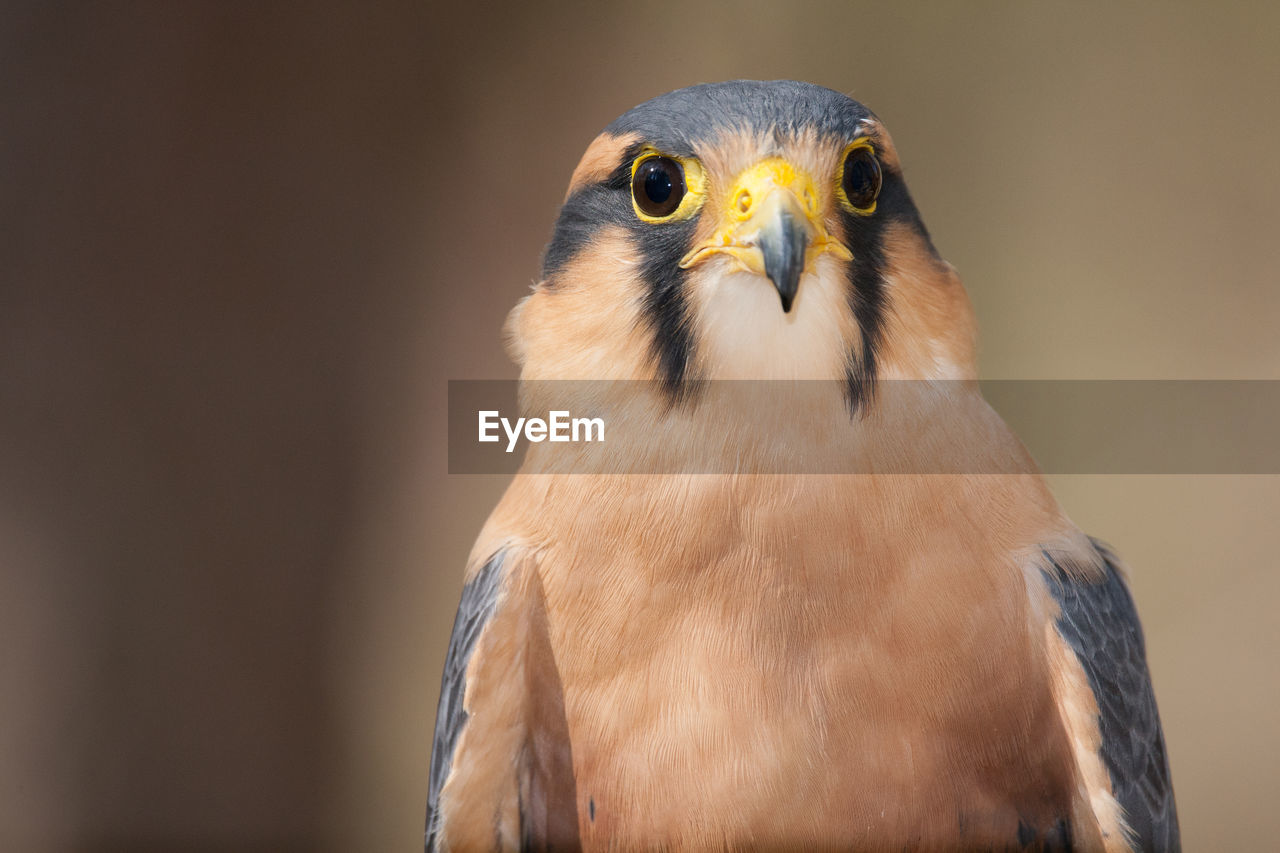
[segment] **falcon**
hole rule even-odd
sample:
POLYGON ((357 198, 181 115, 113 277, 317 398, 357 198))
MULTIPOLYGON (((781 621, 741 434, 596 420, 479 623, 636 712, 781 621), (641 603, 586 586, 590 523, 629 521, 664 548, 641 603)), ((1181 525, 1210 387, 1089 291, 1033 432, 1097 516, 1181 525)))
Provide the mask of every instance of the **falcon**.
POLYGON ((1018 440, 982 399, 975 378, 975 318, 957 274, 938 254, 909 194, 894 144, 878 117, 847 95, 805 83, 738 81, 683 88, 630 109, 591 143, 572 175, 536 287, 509 319, 510 347, 528 389, 550 379, 622 384, 627 400, 588 470, 565 445, 531 444, 521 469, 483 529, 470 557, 441 687, 429 775, 426 850, 1179 850, 1179 834, 1169 768, 1137 613, 1118 558, 1068 520, 1018 440))

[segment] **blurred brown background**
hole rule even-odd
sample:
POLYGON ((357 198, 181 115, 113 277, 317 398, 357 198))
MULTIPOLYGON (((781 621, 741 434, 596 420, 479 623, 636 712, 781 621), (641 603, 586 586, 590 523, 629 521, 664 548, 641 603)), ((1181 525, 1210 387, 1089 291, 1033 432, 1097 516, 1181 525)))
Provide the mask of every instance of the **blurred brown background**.
MULTIPOLYGON (((630 105, 682 84, 738 77, 807 79, 849 92, 875 108, 894 133, 918 202, 940 248, 966 278, 982 328, 985 377, 1280 378, 1280 230, 1279 6, 1253 3, 1118 9, 1118 5, 797 3, 662 3, 548 7, 412 3, 6 3, 0 13, 0 665, 0 849, 256 849, 419 850, 437 686, 466 552, 504 481, 445 475, 445 380, 512 376, 498 336, 505 314, 532 281, 569 173, 593 134, 630 105)), ((1131 563, 1171 753, 1188 850, 1267 848, 1280 771, 1277 477, 1062 477, 1054 483, 1073 518, 1117 547, 1131 563)))

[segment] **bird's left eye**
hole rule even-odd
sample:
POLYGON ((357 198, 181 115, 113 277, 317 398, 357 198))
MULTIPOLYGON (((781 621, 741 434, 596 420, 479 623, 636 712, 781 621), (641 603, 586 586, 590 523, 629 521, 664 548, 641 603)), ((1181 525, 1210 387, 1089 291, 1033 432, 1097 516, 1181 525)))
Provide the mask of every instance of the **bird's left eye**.
POLYGON ((865 144, 855 143, 848 151, 841 169, 840 188, 843 199, 854 212, 865 215, 874 212, 876 202, 882 186, 882 174, 879 162, 873 150, 865 144))
POLYGON ((683 170, 678 162, 668 157, 652 156, 639 163, 634 171, 632 181, 632 194, 636 205, 640 212, 654 218, 666 218, 677 210, 686 193, 686 187, 683 170))

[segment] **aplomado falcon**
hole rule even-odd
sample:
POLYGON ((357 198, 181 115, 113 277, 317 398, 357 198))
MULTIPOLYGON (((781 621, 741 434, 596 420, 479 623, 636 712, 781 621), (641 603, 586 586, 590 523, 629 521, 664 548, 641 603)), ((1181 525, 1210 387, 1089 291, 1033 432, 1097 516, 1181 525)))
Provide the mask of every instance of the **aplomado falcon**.
POLYGON ((510 319, 511 348, 526 380, 637 380, 634 401, 654 438, 652 474, 560 473, 542 450, 531 452, 475 544, 447 657, 431 759, 426 847, 439 850, 537 849, 1176 850, 1180 839, 1168 765, 1137 614, 1117 558, 1067 519, 1014 436, 984 403, 975 384, 974 317, 956 272, 939 257, 910 196, 893 142, 874 113, 841 93, 803 83, 739 81, 680 89, 631 109, 593 141, 573 173, 537 285, 510 319), (712 391, 720 380, 814 381, 827 390, 761 419, 784 433, 781 443, 837 473, 753 472, 750 442, 698 442, 733 422, 712 391), (876 471, 878 461, 909 457, 955 427, 982 438, 983 452, 1027 463, 1013 471, 876 471), (885 415, 888 382, 953 382, 946 417, 926 408, 885 415), (691 452, 725 454, 723 469, 682 470, 691 452), (862 454, 868 470, 849 474, 844 461, 862 454))

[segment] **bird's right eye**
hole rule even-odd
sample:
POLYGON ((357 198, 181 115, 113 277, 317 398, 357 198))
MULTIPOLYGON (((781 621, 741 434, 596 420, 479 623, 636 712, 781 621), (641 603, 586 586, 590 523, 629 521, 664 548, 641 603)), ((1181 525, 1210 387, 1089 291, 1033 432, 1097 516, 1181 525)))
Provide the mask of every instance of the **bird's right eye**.
POLYGON ((658 155, 643 159, 634 168, 632 180, 632 195, 638 212, 652 219, 665 219, 677 211, 686 193, 686 187, 683 169, 676 160, 658 155))

